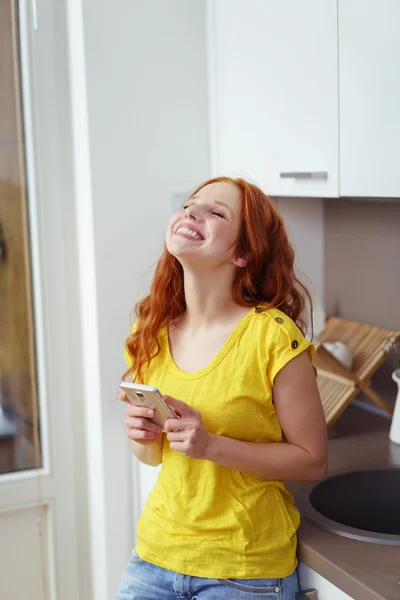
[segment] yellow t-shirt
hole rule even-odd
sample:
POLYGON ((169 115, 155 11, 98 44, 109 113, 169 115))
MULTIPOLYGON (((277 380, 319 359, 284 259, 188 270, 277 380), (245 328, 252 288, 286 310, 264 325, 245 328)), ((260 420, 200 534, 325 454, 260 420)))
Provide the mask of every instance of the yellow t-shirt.
MULTIPOLYGON (((281 481, 263 479, 201 459, 193 459, 171 449, 164 433, 162 466, 155 486, 149 496, 139 522, 137 552, 142 559, 166 569, 193 576, 212 578, 282 578, 291 574, 297 566, 296 549, 296 532, 300 519, 292 497, 281 481)), ((175 365, 170 352, 167 331, 160 332, 161 351, 146 370, 144 383, 158 387, 162 393, 178 398, 200 412, 205 426, 212 433, 256 443, 283 442, 282 432, 272 400, 272 389, 274 378, 281 368, 293 358, 305 350, 313 357, 314 349, 291 319, 275 308, 263 311, 253 308, 240 322, 213 361, 197 372, 184 372, 175 365)))

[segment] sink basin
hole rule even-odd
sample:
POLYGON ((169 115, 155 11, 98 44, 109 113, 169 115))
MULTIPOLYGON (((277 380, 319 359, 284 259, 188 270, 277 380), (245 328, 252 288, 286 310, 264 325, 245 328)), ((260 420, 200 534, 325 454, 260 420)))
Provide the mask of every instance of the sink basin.
POLYGON ((342 536, 368 542, 400 546, 400 466, 387 466, 348 471, 330 475, 318 483, 306 484, 296 496, 296 504, 303 518, 321 528, 342 536))

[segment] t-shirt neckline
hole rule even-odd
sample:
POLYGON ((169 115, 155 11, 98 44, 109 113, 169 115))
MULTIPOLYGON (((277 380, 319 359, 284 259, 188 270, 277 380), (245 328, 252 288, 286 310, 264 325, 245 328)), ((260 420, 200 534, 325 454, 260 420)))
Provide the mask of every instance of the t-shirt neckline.
POLYGON ((196 371, 188 372, 179 368, 175 362, 172 356, 169 338, 168 324, 165 328, 163 332, 165 339, 168 367, 175 375, 181 379, 197 379, 207 374, 215 368, 224 358, 247 325, 252 315, 254 314, 257 307, 252 307, 242 318, 235 327, 222 347, 212 361, 202 368, 196 371))

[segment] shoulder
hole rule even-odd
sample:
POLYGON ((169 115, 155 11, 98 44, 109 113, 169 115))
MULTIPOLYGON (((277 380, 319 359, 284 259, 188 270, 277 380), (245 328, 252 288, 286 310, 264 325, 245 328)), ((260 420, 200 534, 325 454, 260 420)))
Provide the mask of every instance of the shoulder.
POLYGON ((281 338, 283 344, 286 342, 295 349, 295 348, 306 340, 304 335, 295 322, 288 316, 277 308, 264 309, 261 307, 255 310, 255 316, 254 320, 263 331, 265 335, 274 339, 281 338))
POLYGON ((258 342, 264 349, 268 366, 267 370, 270 383, 272 387, 276 375, 288 362, 306 350, 312 362, 314 354, 314 346, 305 336, 295 322, 283 312, 276 308, 266 309, 259 308, 255 310, 254 321, 256 327, 258 331, 258 342))

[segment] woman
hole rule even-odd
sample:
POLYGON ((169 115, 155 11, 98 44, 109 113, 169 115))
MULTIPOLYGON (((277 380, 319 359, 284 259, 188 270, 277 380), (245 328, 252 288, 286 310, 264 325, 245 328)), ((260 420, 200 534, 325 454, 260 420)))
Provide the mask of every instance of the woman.
POLYGON ((255 186, 243 180, 220 177, 202 184, 170 221, 166 236, 166 247, 156 269, 150 295, 137 303, 137 324, 127 342, 128 371, 139 382, 158 387, 180 418, 167 420, 165 434, 151 422, 145 408, 126 407, 125 430, 136 456, 146 465, 162 465, 155 488, 149 496, 138 526, 138 543, 120 584, 117 600, 208 600, 212 599, 247 600, 267 598, 293 600, 298 589, 296 543, 299 516, 283 480, 317 481, 325 475, 327 450, 326 427, 312 364, 313 347, 302 334, 302 314, 308 293, 293 272, 294 255, 282 221, 270 200, 255 186))

